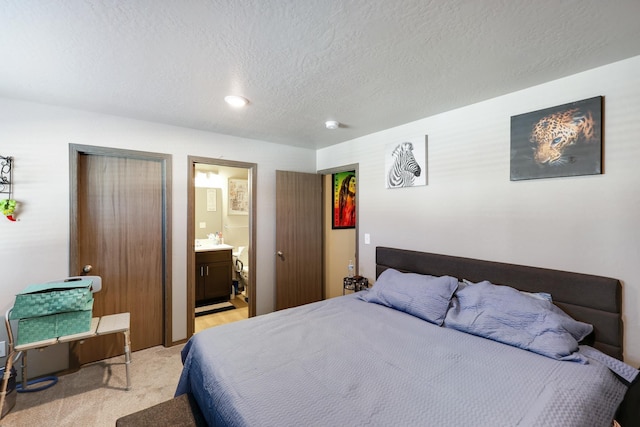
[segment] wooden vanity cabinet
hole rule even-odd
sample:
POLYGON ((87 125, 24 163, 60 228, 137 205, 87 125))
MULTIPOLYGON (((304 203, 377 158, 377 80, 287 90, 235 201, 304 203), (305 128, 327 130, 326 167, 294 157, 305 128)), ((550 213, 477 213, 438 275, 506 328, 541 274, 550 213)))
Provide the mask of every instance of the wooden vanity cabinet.
POLYGON ((201 305, 205 303, 212 303, 225 301, 229 300, 232 286, 232 252, 230 248, 229 250, 220 250, 196 252, 196 305, 201 305))

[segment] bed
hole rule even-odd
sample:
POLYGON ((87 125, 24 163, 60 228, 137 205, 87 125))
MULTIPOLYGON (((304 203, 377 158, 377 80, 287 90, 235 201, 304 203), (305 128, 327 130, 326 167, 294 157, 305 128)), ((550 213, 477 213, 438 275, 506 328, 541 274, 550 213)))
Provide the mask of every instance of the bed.
MULTIPOLYGON (((442 426, 610 426, 618 409, 638 406, 623 401, 637 380, 637 370, 623 363, 621 284, 617 279, 391 248, 377 247, 376 252, 376 282, 372 289, 212 328, 194 335, 181 352, 184 366, 175 395, 192 394, 210 425, 237 426, 437 425, 442 426), (506 295, 518 302, 499 305, 520 307, 520 300, 530 310, 515 321, 521 329, 486 338, 476 330, 488 308, 469 322, 469 311, 478 308, 477 298, 495 298, 506 295), (563 340, 559 351, 556 347, 557 330, 549 339, 548 328, 522 345, 520 334, 531 330, 531 308, 545 310, 545 319, 559 316, 563 340), (556 312, 558 306, 572 318, 556 312)), ((617 416, 623 427, 639 422, 621 409, 617 416)))

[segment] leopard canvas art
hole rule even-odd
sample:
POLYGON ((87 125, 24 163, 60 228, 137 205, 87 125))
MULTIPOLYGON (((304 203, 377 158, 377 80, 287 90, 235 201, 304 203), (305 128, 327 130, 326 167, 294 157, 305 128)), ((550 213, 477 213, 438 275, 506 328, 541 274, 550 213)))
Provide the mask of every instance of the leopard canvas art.
POLYGON ((588 99, 511 117, 511 181, 520 180, 598 174, 602 173, 601 161, 602 155, 602 96, 588 99))

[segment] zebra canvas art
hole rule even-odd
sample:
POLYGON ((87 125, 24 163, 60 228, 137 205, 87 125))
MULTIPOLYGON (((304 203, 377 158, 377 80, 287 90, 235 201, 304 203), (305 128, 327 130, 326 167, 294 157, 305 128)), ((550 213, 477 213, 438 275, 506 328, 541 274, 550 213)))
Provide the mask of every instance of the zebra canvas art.
POLYGON ((385 151, 385 166, 386 188, 397 188, 419 186, 426 185, 426 178, 427 174, 426 165, 426 156, 427 136, 403 140, 405 141, 398 143, 388 144, 385 151))

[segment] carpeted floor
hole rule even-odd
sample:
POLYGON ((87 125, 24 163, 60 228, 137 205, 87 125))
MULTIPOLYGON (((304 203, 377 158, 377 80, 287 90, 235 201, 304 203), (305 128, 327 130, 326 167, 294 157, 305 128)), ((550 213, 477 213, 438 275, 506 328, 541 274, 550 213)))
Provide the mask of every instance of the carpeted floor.
POLYGON ((126 392, 126 381, 124 355, 114 358, 86 365, 77 372, 60 376, 57 384, 50 388, 39 392, 17 394, 16 406, 0 421, 0 427, 71 426, 113 427, 118 418, 173 398, 182 367, 180 352, 183 345, 167 348, 159 346, 132 353, 132 360, 130 368, 132 388, 126 392))

